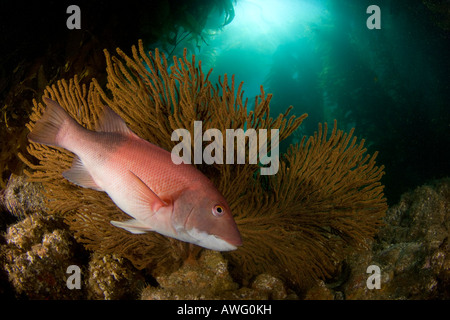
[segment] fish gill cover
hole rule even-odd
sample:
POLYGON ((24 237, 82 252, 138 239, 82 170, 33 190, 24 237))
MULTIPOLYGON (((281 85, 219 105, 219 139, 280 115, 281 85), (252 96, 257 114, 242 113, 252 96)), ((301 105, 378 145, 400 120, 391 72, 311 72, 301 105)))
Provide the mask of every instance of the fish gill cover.
MULTIPOLYGON (((387 206, 380 181, 384 167, 375 165, 376 154, 366 154, 363 141, 353 137, 353 129, 348 133, 338 130, 336 121, 331 131, 326 124, 319 124, 314 136, 304 137, 281 156, 279 172, 273 176, 260 176, 257 164, 228 165, 196 165, 204 174, 212 180, 228 201, 243 239, 243 246, 237 250, 226 254, 233 276, 243 282, 263 272, 277 274, 298 288, 306 286, 312 279, 329 277, 350 248, 364 247, 367 240, 375 235, 382 222, 387 206)), ((186 51, 183 58, 174 58, 170 68, 165 56, 157 51, 146 53, 141 40, 137 47, 133 45, 131 57, 117 48, 118 56, 113 56, 105 49, 108 76, 105 90, 94 78, 88 86, 81 84, 77 76, 68 81, 62 80, 46 88, 44 96, 54 99, 75 119, 86 128, 94 130, 105 103, 125 120, 130 129, 141 137, 168 150, 175 144, 170 138, 173 131, 179 128, 193 129, 194 121, 201 120, 205 129, 216 128, 222 131, 233 128, 278 129, 280 141, 290 136, 308 115, 288 117, 289 110, 275 118, 270 117, 269 105, 272 97, 261 88, 261 94, 255 98, 255 108, 251 112, 247 108, 247 100, 243 98, 242 83, 236 89, 233 77, 229 79, 225 74, 216 84, 210 81, 211 71, 205 75, 194 57, 188 62, 186 51)), ((112 226, 108 221, 125 219, 125 214, 119 210, 105 193, 74 186, 62 177, 62 172, 70 168, 74 155, 63 149, 32 143, 28 147, 29 155, 20 154, 21 158, 29 168, 26 173, 31 181, 43 182, 49 214, 62 217, 74 232, 75 238, 87 248, 98 252, 119 254, 128 259, 139 269, 148 268, 154 275, 178 268, 186 259, 197 258, 202 248, 151 232, 143 235, 135 235, 112 226)), ((43 104, 35 100, 33 113, 27 126, 31 130, 44 111, 43 104)))

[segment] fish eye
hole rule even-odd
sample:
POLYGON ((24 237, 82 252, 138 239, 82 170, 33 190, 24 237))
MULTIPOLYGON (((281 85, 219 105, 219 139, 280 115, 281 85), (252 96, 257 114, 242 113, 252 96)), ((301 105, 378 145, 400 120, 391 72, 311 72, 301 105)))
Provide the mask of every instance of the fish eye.
POLYGON ((224 215, 225 211, 224 207, 220 205, 215 205, 212 210, 213 215, 217 217, 220 217, 224 215))

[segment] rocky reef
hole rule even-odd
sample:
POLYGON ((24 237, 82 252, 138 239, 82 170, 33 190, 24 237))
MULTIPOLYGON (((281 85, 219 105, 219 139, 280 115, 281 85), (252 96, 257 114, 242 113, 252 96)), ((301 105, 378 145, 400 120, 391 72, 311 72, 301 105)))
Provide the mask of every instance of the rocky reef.
POLYGON ((381 230, 371 252, 358 256, 354 256, 349 259, 349 265, 354 270, 344 288, 346 299, 450 299, 450 247, 449 243, 450 227, 450 179, 443 179, 417 188, 413 191, 404 194, 398 204, 390 208, 386 216, 386 227, 381 230), (368 290, 364 284, 366 279, 361 280, 357 273, 369 264, 379 265, 381 272, 381 290, 368 290))
POLYGON ((29 183, 24 178, 12 176, 8 188, 2 191, 2 221, 8 221, 5 216, 23 212, 8 227, 2 226, 1 250, 0 295, 5 298, 34 299, 251 299, 450 299, 450 263, 448 242, 450 226, 450 178, 431 182, 403 195, 399 203, 389 208, 385 220, 385 225, 366 250, 357 250, 343 261, 338 271, 332 278, 322 280, 305 292, 295 292, 275 274, 261 274, 246 284, 239 283, 228 273, 228 261, 218 252, 204 250, 198 260, 187 260, 179 270, 152 277, 150 270, 137 270, 127 259, 114 255, 86 251, 75 239, 65 223, 45 214, 41 198, 32 196, 41 188, 34 183, 29 183), (67 267, 71 265, 79 266, 81 271, 81 288, 70 290, 67 285, 67 267), (366 268, 373 264, 380 268, 380 289, 369 289, 366 282, 370 275, 366 268))
POLYGON ((2 190, 1 205, 2 236, 0 248, 2 267, 0 271, 0 295, 24 299, 113 299, 136 298, 143 278, 137 274, 135 269, 130 267, 130 262, 122 258, 107 254, 89 253, 79 244, 75 240, 72 233, 62 220, 46 214, 41 192, 42 188, 40 184, 28 182, 25 177, 12 175, 6 189, 2 190), (80 288, 69 289, 67 282, 71 274, 68 269, 71 265, 80 268, 80 288), (6 223, 13 220, 12 215, 19 221, 6 227, 6 223))
MULTIPOLYGON (((17 176, 12 174, 5 189, 0 192, 0 205, 3 210, 7 211, 12 215, 19 219, 23 219, 29 214, 37 211, 41 211, 45 210, 41 184, 37 183, 28 183, 26 176, 17 176)), ((8 218, 5 215, 0 218, 0 222, 8 218)))
POLYGON ((318 299, 450 299, 450 248, 449 244, 450 226, 450 179, 446 178, 421 186, 410 192, 403 194, 399 202, 388 210, 385 220, 385 224, 372 244, 372 249, 355 253, 347 258, 341 267, 341 272, 332 280, 318 285, 307 293, 307 298, 318 299), (380 270, 380 289, 368 289, 367 282, 370 275, 366 269, 372 265, 378 266, 380 270))
POLYGON ((56 297, 60 299, 81 298, 80 292, 68 290, 65 281, 67 277, 66 272, 67 266, 80 264, 74 256, 76 244, 65 229, 63 224, 38 213, 34 213, 23 220, 9 227, 5 236, 6 245, 2 246, 2 253, 4 257, 4 269, 12 286, 18 295, 32 299, 52 299, 56 297))
POLYGON ((227 262, 219 252, 211 251, 208 250, 203 252, 199 260, 191 262, 187 261, 180 269, 172 273, 165 275, 161 275, 156 278, 158 286, 147 286, 142 292, 141 299, 146 300, 164 300, 168 299, 181 300, 219 299, 234 300, 253 299, 251 300, 284 299, 293 299, 297 298, 294 292, 288 291, 284 284, 277 278, 268 274, 262 274, 256 277, 249 287, 241 287, 233 280, 228 271, 227 262))

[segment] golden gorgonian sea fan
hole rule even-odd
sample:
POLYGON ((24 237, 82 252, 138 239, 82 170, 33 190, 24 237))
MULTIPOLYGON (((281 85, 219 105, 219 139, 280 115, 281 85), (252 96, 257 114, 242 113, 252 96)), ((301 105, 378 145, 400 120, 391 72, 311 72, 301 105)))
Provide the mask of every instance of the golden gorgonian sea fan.
MULTIPOLYGON (((212 180, 228 201, 243 238, 243 246, 237 250, 226 254, 234 275, 244 281, 264 271, 280 276, 301 287, 311 280, 328 276, 345 254, 348 247, 361 246, 376 233, 387 207, 380 181, 384 169, 375 165, 375 156, 365 155, 364 141, 357 142, 357 138, 336 129, 336 122, 330 135, 326 125, 320 126, 316 134, 291 147, 281 158, 278 174, 271 176, 260 176, 258 164, 228 164, 198 165, 199 169, 212 180)), ((278 129, 280 141, 293 134, 307 115, 287 117, 291 107, 274 119, 269 116, 270 94, 266 95, 261 86, 261 94, 255 98, 255 110, 249 110, 243 97, 242 84, 235 89, 234 76, 229 84, 227 75, 214 86, 209 79, 211 70, 206 76, 202 71, 200 62, 196 63, 194 55, 189 63, 185 53, 182 59, 174 58, 170 68, 165 56, 156 51, 146 54, 141 41, 137 47, 133 46, 131 58, 118 48, 118 57, 112 56, 105 50, 108 77, 105 91, 94 78, 88 87, 79 84, 77 77, 67 82, 63 80, 45 90, 44 95, 56 101, 65 108, 70 115, 86 128, 93 130, 105 103, 125 120, 130 129, 141 137, 170 151, 177 142, 171 141, 171 134, 175 129, 185 128, 193 132, 194 121, 202 121, 203 129, 217 128, 225 135, 225 129, 278 129)), ((88 248, 100 252, 120 254, 128 259, 138 268, 148 268, 155 274, 175 268, 202 249, 152 232, 142 235, 136 235, 110 225, 110 220, 126 220, 126 215, 118 209, 105 193, 78 187, 62 178, 62 172, 71 167, 73 155, 66 150, 30 143, 28 150, 30 155, 39 160, 38 165, 20 155, 31 170, 25 171, 31 180, 43 182, 50 214, 63 216, 78 240, 88 248)), ((44 111, 44 106, 34 100, 34 109, 27 127, 31 130, 44 111)))

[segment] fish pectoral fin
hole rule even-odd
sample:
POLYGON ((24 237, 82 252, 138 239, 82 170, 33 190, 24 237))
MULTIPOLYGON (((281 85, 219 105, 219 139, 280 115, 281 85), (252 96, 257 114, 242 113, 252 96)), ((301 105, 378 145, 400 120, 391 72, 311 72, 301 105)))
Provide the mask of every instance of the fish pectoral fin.
POLYGON ((151 231, 153 230, 149 227, 145 225, 140 221, 135 219, 131 219, 126 221, 121 222, 117 221, 110 221, 111 224, 116 227, 124 229, 134 234, 143 234, 147 232, 147 231, 151 231))
POLYGON ((167 203, 160 199, 157 194, 152 191, 140 178, 133 173, 134 172, 128 171, 132 182, 132 186, 131 186, 136 193, 136 197, 137 201, 136 205, 141 207, 144 212, 148 212, 149 207, 153 213, 157 212, 161 207, 167 206, 167 203))
POLYGON ((75 156, 71 168, 63 173, 64 178, 77 185, 86 188, 90 188, 99 191, 103 191, 103 189, 98 186, 86 168, 83 164, 78 156, 75 156))

